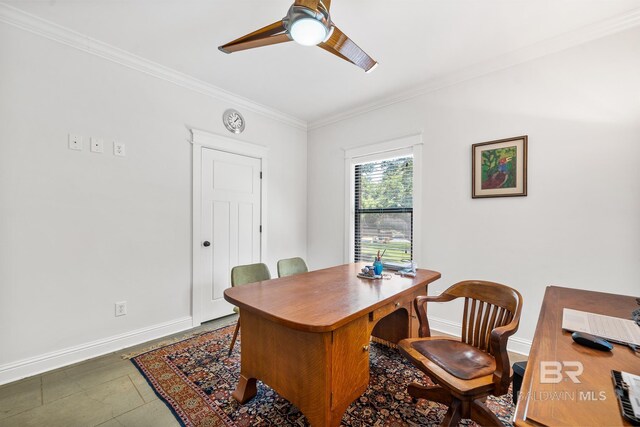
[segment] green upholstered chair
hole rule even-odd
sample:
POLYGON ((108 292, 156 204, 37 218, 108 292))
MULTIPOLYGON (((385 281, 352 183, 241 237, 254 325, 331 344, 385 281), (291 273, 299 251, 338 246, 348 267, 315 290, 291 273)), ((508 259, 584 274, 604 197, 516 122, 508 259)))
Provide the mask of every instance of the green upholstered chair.
MULTIPOLYGON (((231 273, 231 285, 235 287, 247 284, 271 279, 271 275, 267 266, 263 263, 257 263, 255 264, 243 265, 232 268, 231 273)), ((228 354, 230 356, 234 347, 240 327, 240 318, 239 316, 233 336, 228 354)), ((234 312, 239 313, 238 307, 234 307, 234 312)))
POLYGON ((309 272, 307 266, 305 262, 302 258, 296 257, 295 258, 283 259, 277 262, 278 276, 283 277, 309 272))

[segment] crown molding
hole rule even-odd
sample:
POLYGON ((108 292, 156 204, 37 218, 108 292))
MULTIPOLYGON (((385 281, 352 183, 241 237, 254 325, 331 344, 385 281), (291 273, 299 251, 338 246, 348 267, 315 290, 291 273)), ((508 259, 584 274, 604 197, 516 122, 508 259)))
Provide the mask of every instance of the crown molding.
POLYGON ((185 88, 251 111, 301 130, 307 130, 307 122, 295 117, 258 103, 220 88, 173 69, 151 61, 129 52, 92 38, 3 3, 0 3, 0 21, 57 42, 71 47, 161 79, 185 88))
POLYGON ((301 130, 309 131, 352 118, 399 103, 460 83, 568 49, 575 46, 629 29, 640 25, 640 8, 634 9, 626 13, 563 34, 431 80, 420 86, 350 109, 335 113, 320 119, 309 122, 276 110, 220 88, 173 69, 154 62, 38 17, 6 4, 0 2, 0 21, 41 36, 164 80, 185 88, 251 111, 301 130))
POLYGON ((307 130, 313 130, 355 117, 427 94, 460 83, 546 56, 598 39, 633 28, 640 25, 640 7, 628 12, 542 41, 460 70, 428 81, 422 85, 385 98, 379 99, 357 107, 332 114, 323 118, 309 122, 307 130))

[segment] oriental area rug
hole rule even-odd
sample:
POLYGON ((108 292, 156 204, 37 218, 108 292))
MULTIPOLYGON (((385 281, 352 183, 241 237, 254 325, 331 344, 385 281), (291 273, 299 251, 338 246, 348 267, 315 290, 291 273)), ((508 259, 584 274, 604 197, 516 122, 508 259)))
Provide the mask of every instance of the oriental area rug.
MULTIPOLYGON (((226 426, 231 427, 260 426, 287 427, 301 427, 309 425, 304 415, 294 406, 265 384, 258 381, 258 392, 255 398, 242 406, 231 395, 239 378, 241 342, 237 342, 231 357, 227 356, 234 324, 149 351, 131 359, 158 395, 168 406, 182 425, 198 427, 226 426)), ((394 349, 372 342, 370 348, 370 384, 365 393, 355 400, 343 415, 342 425, 358 427, 371 426, 425 426, 438 425, 447 410, 445 406, 422 399, 415 405, 406 391, 407 385, 413 381, 430 384, 429 380, 408 362, 394 349)), ((514 407, 511 402, 511 393, 499 398, 489 397, 486 405, 493 410, 505 425, 510 426, 514 407)), ((462 420, 462 425, 475 426, 470 420, 462 420)))

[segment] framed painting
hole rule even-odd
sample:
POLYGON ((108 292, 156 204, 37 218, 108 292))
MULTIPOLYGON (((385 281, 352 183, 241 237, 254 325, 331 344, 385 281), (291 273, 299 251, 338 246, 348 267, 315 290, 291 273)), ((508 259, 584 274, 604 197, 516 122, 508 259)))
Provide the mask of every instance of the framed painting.
POLYGON ((517 137, 475 144, 472 145, 472 198, 527 196, 527 135, 517 137))

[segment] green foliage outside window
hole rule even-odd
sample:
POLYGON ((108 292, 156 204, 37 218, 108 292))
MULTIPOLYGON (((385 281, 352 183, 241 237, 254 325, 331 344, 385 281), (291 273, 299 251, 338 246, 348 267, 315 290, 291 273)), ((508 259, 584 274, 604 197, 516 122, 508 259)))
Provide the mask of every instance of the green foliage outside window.
POLYGON ((412 207, 413 195, 413 158, 402 158, 370 163, 361 165, 362 169, 361 182, 361 191, 360 208, 365 209, 388 208, 407 208, 412 207))

